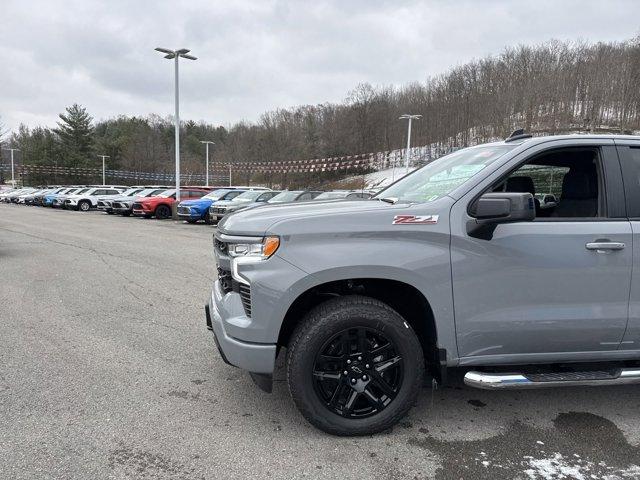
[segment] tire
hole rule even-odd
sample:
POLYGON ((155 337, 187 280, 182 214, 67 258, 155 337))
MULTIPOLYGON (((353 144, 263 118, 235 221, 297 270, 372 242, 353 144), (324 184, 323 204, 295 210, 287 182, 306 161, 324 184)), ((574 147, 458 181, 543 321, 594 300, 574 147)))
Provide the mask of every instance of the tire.
POLYGON ((335 435, 368 435, 389 429, 405 416, 415 402, 424 378, 424 359, 421 345, 414 331, 397 312, 384 303, 369 297, 355 296, 334 297, 311 310, 296 328, 289 343, 286 362, 287 380, 291 396, 303 416, 313 425, 327 433, 335 435), (318 364, 322 353, 330 358, 318 364), (319 371, 326 371, 328 376, 320 375, 319 371), (349 344, 349 351, 345 352, 345 344, 349 344), (330 404, 335 399, 335 405, 330 404))
POLYGON ((156 208, 155 213, 156 219, 160 220, 164 220, 170 218, 172 214, 170 208, 166 205, 160 205, 156 208))
POLYGON ((187 223, 191 224, 195 224, 199 221, 196 219, 186 219, 187 223))
POLYGON ((121 215, 124 217, 128 217, 131 216, 131 212, 123 212, 121 215))
POLYGON ((110 211, 106 211, 107 214, 112 215, 116 212, 110 211))
POLYGON ((83 200, 79 202, 77 208, 80 211, 85 212, 89 211, 91 207, 91 203, 90 202, 86 200, 83 200))
POLYGON ((204 217, 205 224, 210 225, 212 224, 211 219, 209 211, 207 210, 204 217))

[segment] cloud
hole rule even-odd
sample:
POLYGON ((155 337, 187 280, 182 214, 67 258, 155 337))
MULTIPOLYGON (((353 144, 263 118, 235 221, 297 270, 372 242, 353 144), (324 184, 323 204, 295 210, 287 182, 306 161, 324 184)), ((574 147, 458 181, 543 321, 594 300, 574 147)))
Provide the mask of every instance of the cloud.
POLYGON ((297 105, 340 101, 360 82, 384 85, 421 81, 475 58, 498 53, 507 45, 539 43, 554 38, 599 41, 624 40, 637 34, 640 4, 634 0, 602 1, 436 1, 341 0, 308 2, 288 1, 232 1, 193 0, 189 2, 98 0, 3 1, 3 26, 0 30, 0 63, 3 67, 0 89, 0 115, 9 128, 15 129, 22 122, 31 125, 54 125, 58 113, 73 102, 84 104, 96 119, 120 115, 172 114, 173 108, 173 65, 152 50, 157 46, 190 48, 199 60, 181 62, 181 117, 228 125, 244 119, 255 120, 266 110, 297 105))

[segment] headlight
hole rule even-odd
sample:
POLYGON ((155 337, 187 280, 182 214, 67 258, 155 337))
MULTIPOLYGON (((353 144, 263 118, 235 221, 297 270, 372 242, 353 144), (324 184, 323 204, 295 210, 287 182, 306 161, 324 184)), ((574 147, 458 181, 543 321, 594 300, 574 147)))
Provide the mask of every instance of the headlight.
POLYGON ((278 237, 274 236, 268 236, 270 237, 265 237, 261 243, 230 243, 228 246, 229 255, 234 258, 251 258, 265 260, 272 256, 277 251, 280 242, 278 237))

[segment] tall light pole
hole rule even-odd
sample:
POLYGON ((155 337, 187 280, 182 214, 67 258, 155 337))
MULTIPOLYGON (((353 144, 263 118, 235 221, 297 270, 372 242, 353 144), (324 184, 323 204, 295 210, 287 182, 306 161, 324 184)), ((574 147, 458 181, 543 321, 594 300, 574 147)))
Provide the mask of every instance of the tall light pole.
POLYGON ((165 54, 164 58, 174 60, 175 68, 175 158, 176 168, 176 206, 180 199, 180 149, 179 131, 180 127, 179 114, 179 59, 180 57, 191 60, 195 60, 198 58, 187 54, 191 51, 184 48, 176 50, 167 49, 158 47, 154 50, 165 54))
POLYGON ((14 152, 16 151, 20 151, 19 149, 15 148, 6 148, 3 150, 10 151, 11 155, 11 182, 13 187, 15 187, 14 165, 14 152))
POLYGON ((206 145, 206 181, 205 186, 209 187, 209 145, 215 145, 214 141, 202 140, 199 142, 202 143, 206 145))
POLYGON ((106 185, 105 178, 105 160, 106 158, 110 158, 110 156, 106 155, 97 155, 98 157, 102 159, 102 176, 103 186, 106 185))
POLYGON ((399 117, 399 119, 408 119, 408 124, 407 145, 405 163, 405 174, 409 174, 409 168, 410 146, 411 138, 412 120, 416 119, 420 119, 423 115, 409 114, 404 114, 399 117))

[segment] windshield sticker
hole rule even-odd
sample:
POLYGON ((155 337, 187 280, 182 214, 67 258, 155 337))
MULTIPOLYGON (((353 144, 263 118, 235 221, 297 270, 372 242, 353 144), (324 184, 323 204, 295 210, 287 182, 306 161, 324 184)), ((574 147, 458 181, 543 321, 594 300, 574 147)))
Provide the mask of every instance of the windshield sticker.
POLYGON ((406 215, 396 215, 392 223, 393 225, 408 224, 437 224, 439 217, 439 215, 428 215, 424 216, 406 215))

